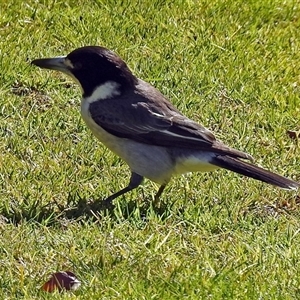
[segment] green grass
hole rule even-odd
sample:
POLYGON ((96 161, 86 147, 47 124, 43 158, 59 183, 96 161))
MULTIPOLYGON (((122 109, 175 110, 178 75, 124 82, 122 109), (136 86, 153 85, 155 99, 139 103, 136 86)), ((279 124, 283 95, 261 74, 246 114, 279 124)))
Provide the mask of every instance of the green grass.
POLYGON ((34 58, 63 55, 82 45, 103 45, 117 52, 128 64, 135 74, 159 88, 185 114, 214 131, 217 137, 234 147, 251 153, 261 166, 300 181, 299 140, 293 140, 286 134, 287 130, 300 131, 300 81, 299 72, 300 50, 300 5, 296 0, 207 1, 86 1, 32 1, 1 1, 0 8, 0 118, 0 287, 0 299, 53 299, 52 295, 40 291, 40 287, 54 271, 72 270, 83 283, 78 292, 61 294, 60 299, 297 299, 300 292, 300 271, 299 196, 294 192, 283 191, 223 170, 208 174, 192 174, 172 180, 162 197, 161 209, 155 209, 150 204, 157 189, 156 185, 148 181, 141 187, 116 201, 116 211, 92 215, 87 212, 87 201, 104 198, 127 184, 130 175, 127 166, 93 138, 80 117, 80 90, 70 79, 60 74, 31 67, 29 63, 34 58))

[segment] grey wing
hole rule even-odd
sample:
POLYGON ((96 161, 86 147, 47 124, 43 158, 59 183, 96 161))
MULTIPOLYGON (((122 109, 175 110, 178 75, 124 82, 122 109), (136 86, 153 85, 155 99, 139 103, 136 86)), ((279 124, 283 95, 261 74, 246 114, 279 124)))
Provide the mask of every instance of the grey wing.
POLYGON ((90 105, 90 112, 91 116, 96 123, 108 132, 118 137, 131 139, 135 141, 158 146, 172 147, 176 146, 185 148, 208 149, 212 146, 216 139, 212 133, 204 127, 180 114, 165 107, 163 113, 151 104, 144 102, 137 102, 124 105, 119 102, 117 104, 111 99, 104 103, 103 101, 95 102, 90 105))
POLYGON ((210 151, 224 155, 228 155, 239 158, 252 159, 250 155, 241 151, 231 148, 216 139, 212 132, 181 114, 176 108, 155 89, 156 93, 155 98, 159 97, 160 101, 155 101, 151 100, 151 94, 147 99, 139 94, 130 95, 123 98, 102 100, 91 103, 89 109, 91 116, 96 123, 109 133, 121 138, 127 138, 139 142, 152 145, 168 147, 175 147, 186 148, 195 150, 210 151), (131 100, 134 96, 134 101, 131 100))

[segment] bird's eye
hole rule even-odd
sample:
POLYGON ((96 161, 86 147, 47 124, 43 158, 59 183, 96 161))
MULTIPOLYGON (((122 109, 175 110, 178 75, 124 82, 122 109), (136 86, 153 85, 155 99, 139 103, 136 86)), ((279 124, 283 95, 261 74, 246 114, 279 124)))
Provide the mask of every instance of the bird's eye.
POLYGON ((76 62, 74 65, 74 69, 78 69, 76 70, 82 69, 82 63, 80 62, 76 62))

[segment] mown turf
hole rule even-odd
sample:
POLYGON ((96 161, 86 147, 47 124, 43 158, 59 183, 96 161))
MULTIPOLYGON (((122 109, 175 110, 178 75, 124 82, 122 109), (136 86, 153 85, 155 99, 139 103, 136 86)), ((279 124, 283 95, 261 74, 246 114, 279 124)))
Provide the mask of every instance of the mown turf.
POLYGON ((0 299, 50 299, 54 298, 39 289, 54 271, 72 270, 83 283, 78 292, 61 294, 60 299, 295 299, 299 297, 299 242, 299 194, 277 189, 223 170, 208 174, 191 174, 172 180, 163 195, 160 209, 150 205, 158 186, 148 181, 141 187, 116 201, 116 210, 90 214, 88 202, 104 198, 127 184, 129 177, 128 167, 94 138, 80 118, 80 89, 64 75, 31 67, 30 61, 36 58, 63 55, 82 45, 102 45, 116 51, 128 64, 135 74, 159 88, 185 114, 214 131, 217 137, 229 144, 254 156, 258 164, 300 182, 300 163, 299 138, 293 139, 287 134, 288 130, 298 133, 300 129, 300 81, 299 72, 300 50, 300 6, 297 0, 223 1, 219 0, 207 1, 78 1, 2 1, 0 5, 0 118, 0 232, 0 299))

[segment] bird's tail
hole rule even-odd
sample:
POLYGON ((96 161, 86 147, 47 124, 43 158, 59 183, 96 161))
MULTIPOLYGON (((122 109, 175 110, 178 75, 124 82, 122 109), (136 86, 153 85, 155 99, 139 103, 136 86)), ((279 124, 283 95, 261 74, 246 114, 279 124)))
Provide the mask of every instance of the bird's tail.
POLYGON ((272 185, 277 186, 284 189, 295 190, 300 187, 299 183, 279 175, 259 167, 241 160, 226 155, 224 156, 220 155, 212 159, 211 163, 219 167, 224 168, 257 180, 265 182, 272 185))

